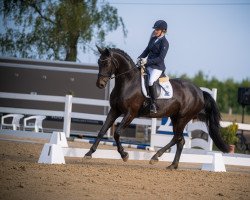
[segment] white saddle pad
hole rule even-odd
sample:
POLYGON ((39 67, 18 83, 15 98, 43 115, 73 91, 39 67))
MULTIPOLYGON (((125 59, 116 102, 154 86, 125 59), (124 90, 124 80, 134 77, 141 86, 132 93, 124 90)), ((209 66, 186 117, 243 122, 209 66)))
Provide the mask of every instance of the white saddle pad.
MULTIPOLYGON (((159 97, 156 99, 169 99, 173 97, 173 89, 171 84, 169 80, 164 80, 164 77, 162 81, 162 79, 159 81, 161 86, 161 93, 159 97)), ((145 86, 145 82, 144 77, 145 76, 141 75, 141 79, 142 91, 145 97, 150 98, 147 94, 147 92, 145 86)))

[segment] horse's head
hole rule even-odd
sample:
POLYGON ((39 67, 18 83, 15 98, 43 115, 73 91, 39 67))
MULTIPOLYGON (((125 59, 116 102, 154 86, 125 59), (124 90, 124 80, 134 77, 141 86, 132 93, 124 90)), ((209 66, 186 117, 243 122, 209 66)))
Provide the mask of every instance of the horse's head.
POLYGON ((111 50, 107 48, 103 49, 97 46, 97 48, 100 53, 101 54, 99 59, 98 60, 99 69, 98 78, 96 83, 97 87, 98 87, 101 89, 105 88, 112 75, 114 74, 115 66, 114 67, 114 62, 112 62, 113 57, 111 50))

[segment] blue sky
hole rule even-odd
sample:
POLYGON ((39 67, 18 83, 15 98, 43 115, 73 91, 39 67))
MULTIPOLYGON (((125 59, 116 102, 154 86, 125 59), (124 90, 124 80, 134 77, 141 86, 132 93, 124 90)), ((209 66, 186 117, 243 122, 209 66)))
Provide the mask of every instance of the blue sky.
MULTIPOLYGON (((176 74, 177 76, 185 73, 192 77, 201 69, 210 79, 213 75, 220 80, 225 80, 229 78, 239 81, 243 79, 250 78, 250 0, 226 0, 195 0, 163 1, 158 0, 154 1, 139 0, 127 1, 120 0, 114 1, 109 0, 109 3, 118 9, 118 13, 123 19, 128 31, 127 38, 124 38, 121 29, 115 31, 108 35, 107 40, 126 52, 135 60, 142 53, 148 42, 154 22, 159 19, 164 19, 168 24, 168 32, 166 36, 170 44, 169 50, 165 60, 167 73, 176 74)), ((79 54, 78 56, 79 60, 84 63, 96 63, 98 58, 91 52, 85 55, 79 54)))

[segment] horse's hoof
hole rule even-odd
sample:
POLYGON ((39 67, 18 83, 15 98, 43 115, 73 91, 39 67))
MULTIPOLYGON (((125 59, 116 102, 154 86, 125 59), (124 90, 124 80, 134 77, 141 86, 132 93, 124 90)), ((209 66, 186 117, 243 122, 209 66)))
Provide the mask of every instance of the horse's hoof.
POLYGON ((93 157, 89 155, 86 155, 82 158, 85 159, 91 159, 93 157))
POLYGON ((178 164, 171 164, 171 165, 166 168, 166 169, 171 170, 177 169, 178 168, 178 164))
POLYGON ((129 158, 129 154, 126 152, 124 152, 124 155, 122 157, 123 161, 126 162, 127 162, 129 158))
POLYGON ((93 157, 91 156, 86 156, 86 155, 82 158, 87 159, 91 159, 93 157))
POLYGON ((83 158, 86 159, 91 159, 92 157, 92 153, 88 152, 87 152, 83 158))
POLYGON ((159 161, 157 157, 152 157, 150 161, 149 160, 149 164, 153 165, 154 164, 155 164, 159 161))

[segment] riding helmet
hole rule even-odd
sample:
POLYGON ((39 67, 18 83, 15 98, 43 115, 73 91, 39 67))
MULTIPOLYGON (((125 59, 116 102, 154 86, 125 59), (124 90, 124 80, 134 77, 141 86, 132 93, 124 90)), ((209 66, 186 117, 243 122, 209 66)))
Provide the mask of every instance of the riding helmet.
POLYGON ((153 27, 153 29, 156 29, 167 30, 167 23, 163 20, 160 20, 156 21, 153 27))

